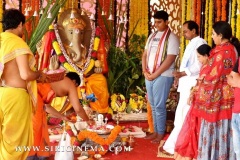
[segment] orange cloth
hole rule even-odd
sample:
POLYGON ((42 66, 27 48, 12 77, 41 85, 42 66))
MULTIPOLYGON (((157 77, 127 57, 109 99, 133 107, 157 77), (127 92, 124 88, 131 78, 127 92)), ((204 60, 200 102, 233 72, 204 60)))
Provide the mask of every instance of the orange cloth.
POLYGON ((53 90, 51 89, 50 84, 48 84, 38 83, 38 104, 36 112, 32 119, 33 124, 34 138, 34 147, 40 147, 38 151, 32 149, 29 154, 29 156, 32 156, 37 155, 39 158, 39 156, 48 157, 50 156, 50 152, 46 150, 50 143, 49 142, 49 137, 47 123, 46 113, 44 109, 44 104, 47 104, 51 102, 55 94, 53 90))
POLYGON ((106 79, 103 74, 97 74, 95 73, 90 76, 86 78, 86 94, 88 95, 94 93, 94 94, 97 99, 98 100, 94 102, 90 102, 90 106, 93 110, 98 112, 99 113, 107 113, 108 111, 108 103, 109 95, 108 90, 107 83, 106 79))
POLYGON ((149 102, 147 102, 147 116, 149 128, 149 132, 152 133, 154 132, 154 128, 153 123, 152 113, 151 106, 149 102))

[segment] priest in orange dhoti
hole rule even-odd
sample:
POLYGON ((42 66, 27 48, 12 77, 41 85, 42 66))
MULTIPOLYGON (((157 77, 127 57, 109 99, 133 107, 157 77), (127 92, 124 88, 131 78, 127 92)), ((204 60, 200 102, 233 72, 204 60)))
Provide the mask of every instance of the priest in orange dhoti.
POLYGON ((88 117, 85 112, 79 101, 77 93, 76 86, 78 86, 80 82, 80 79, 77 73, 69 72, 63 80, 47 84, 38 83, 38 107, 36 113, 33 118, 34 138, 34 147, 40 147, 38 151, 32 149, 29 154, 29 156, 26 160, 33 160, 37 157, 41 159, 41 160, 46 159, 50 156, 50 150, 46 150, 46 146, 49 146, 49 140, 48 129, 47 125, 46 112, 50 113, 64 120, 69 120, 64 116, 58 112, 52 107, 49 105, 51 101, 54 96, 60 97, 64 96, 68 96, 71 104, 72 104, 75 111, 83 120, 88 122, 88 124, 92 124, 92 121, 88 119, 88 117), (73 77, 68 75, 72 75, 75 74, 75 76, 73 77))

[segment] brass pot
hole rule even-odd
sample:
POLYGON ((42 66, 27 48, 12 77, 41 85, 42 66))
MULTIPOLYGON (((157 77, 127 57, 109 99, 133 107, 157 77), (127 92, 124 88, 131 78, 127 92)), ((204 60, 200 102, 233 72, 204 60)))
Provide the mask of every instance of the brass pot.
POLYGON ((167 120, 166 123, 166 132, 169 133, 173 130, 174 126, 174 122, 171 120, 167 120))

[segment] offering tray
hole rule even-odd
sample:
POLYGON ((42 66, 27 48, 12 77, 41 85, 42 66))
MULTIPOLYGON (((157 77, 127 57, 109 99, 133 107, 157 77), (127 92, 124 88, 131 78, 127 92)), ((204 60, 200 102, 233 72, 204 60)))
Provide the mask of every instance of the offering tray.
POLYGON ((121 133, 118 134, 122 137, 126 137, 130 135, 131 135, 137 138, 142 138, 146 136, 146 134, 147 133, 143 132, 142 128, 135 126, 125 127, 124 125, 123 129, 124 128, 121 133))
MULTIPOLYGON (((118 115, 120 115, 119 121, 121 122, 125 122, 132 121, 130 122, 139 121, 147 121, 147 113, 128 113, 130 114, 126 113, 122 113, 118 115)), ((116 121, 117 121, 117 114, 114 114, 113 116, 113 120, 116 121)))
POLYGON ((97 126, 93 125, 95 126, 89 126, 87 129, 88 131, 95 132, 100 135, 102 135, 109 134, 114 127, 115 126, 111 125, 107 124, 108 125, 97 126))
POLYGON ((61 126, 59 124, 58 126, 52 127, 48 129, 49 137, 50 142, 59 142, 63 133, 63 130, 61 126))
POLYGON ((50 70, 45 73, 48 75, 48 81, 46 82, 50 83, 58 81, 63 80, 65 75, 65 70, 61 69, 56 69, 58 70, 50 70))

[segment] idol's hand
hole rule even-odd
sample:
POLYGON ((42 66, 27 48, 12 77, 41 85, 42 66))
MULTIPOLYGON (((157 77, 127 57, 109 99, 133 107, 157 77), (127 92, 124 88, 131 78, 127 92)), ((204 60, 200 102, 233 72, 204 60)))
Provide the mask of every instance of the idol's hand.
POLYGON ((49 70, 55 70, 59 68, 58 56, 57 55, 53 55, 50 59, 49 70))

